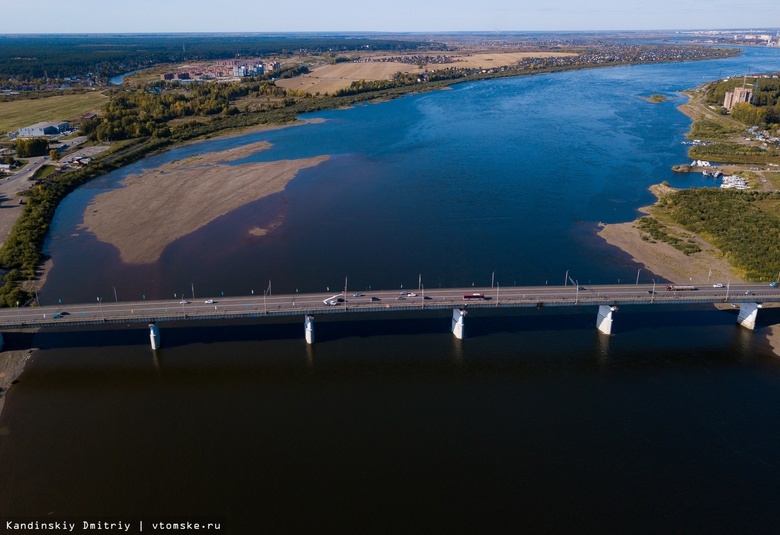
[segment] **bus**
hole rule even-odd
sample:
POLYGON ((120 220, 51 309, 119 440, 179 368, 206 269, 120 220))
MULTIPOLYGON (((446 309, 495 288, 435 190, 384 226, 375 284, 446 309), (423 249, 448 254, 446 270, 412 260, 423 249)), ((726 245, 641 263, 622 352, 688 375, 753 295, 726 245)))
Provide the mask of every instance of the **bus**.
POLYGON ((480 293, 467 293, 463 295, 463 299, 466 300, 481 300, 485 299, 485 295, 480 293))

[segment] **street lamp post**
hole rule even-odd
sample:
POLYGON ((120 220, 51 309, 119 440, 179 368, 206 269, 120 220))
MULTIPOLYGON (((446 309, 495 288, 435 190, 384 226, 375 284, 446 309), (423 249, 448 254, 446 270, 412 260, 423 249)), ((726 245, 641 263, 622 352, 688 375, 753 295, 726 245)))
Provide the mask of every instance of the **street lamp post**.
POLYGON ((115 302, 119 303, 118 302, 118 299, 116 289, 115 287, 112 287, 114 292, 115 298, 115 302))
POLYGON ((730 280, 727 279, 727 288, 726 299, 728 302, 729 296, 730 284, 730 280))
POLYGON ((637 274, 636 281, 635 285, 638 285, 641 269, 642 268, 638 269, 637 274))
POLYGON ((97 297, 97 300, 99 303, 101 315, 101 321, 103 321, 104 323, 105 319, 104 314, 102 306, 102 299, 101 297, 97 297))
POLYGON ((564 282, 564 286, 567 286, 568 281, 568 277, 569 271, 568 269, 565 274, 564 282))
POLYGON ((651 303, 655 302, 654 301, 655 292, 656 282, 654 278, 653 281, 653 286, 651 298, 651 303))

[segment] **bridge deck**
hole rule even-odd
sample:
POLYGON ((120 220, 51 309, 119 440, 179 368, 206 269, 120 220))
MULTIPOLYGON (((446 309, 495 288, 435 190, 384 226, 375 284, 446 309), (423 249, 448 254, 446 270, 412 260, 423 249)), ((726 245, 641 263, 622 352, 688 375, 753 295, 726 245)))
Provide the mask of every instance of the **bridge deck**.
POLYGON ((124 302, 102 302, 33 307, 0 310, 0 330, 43 327, 201 320, 220 320, 244 318, 258 318, 313 314, 347 314, 351 312, 375 313, 393 311, 436 310, 461 307, 476 308, 510 308, 608 305, 612 306, 664 304, 668 305, 753 302, 764 303, 780 303, 780 289, 771 287, 767 284, 740 284, 722 288, 702 287, 694 291, 667 291, 663 286, 641 285, 604 285, 578 289, 572 286, 540 287, 422 289, 413 291, 412 295, 401 295, 399 291, 376 291, 338 296, 345 300, 334 305, 326 305, 324 301, 334 296, 334 293, 297 294, 189 299, 184 302, 167 300, 124 302), (464 300, 464 294, 481 293, 486 298, 478 300, 464 300))

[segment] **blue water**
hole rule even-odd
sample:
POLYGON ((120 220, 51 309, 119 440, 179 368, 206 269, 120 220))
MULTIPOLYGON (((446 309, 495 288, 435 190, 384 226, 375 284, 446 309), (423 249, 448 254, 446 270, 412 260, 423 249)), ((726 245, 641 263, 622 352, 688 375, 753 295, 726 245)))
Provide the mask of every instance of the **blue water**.
MULTIPOLYGON (((222 517, 232 533, 440 533, 772 533, 778 524, 780 363, 762 339, 768 325, 780 322, 780 311, 762 310, 756 333, 736 326, 734 313, 703 307, 624 307, 616 313, 613 337, 597 334, 594 307, 530 310, 474 310, 467 316, 467 340, 454 340, 447 311, 317 318, 317 345, 304 344, 302 319, 164 325, 162 350, 151 352, 143 325, 32 334, 3 333, 9 347, 40 347, 10 392, 0 422, 0 520, 14 516, 40 519, 222 517)), ((275 292, 339 287, 348 274, 351 288, 415 286, 421 273, 425 285, 489 284, 493 270, 500 284, 562 284, 566 269, 579 281, 635 280, 637 266, 593 236, 596 224, 632 220, 638 208, 653 201, 646 187, 664 180, 681 187, 705 184, 697 175, 673 175, 669 167, 687 160, 681 142, 690 122, 676 110, 682 90, 717 77, 780 68, 780 50, 752 49, 740 58, 708 62, 603 69, 458 85, 449 90, 309 116, 326 122, 197 144, 153 157, 78 189, 58 212, 48 247, 55 265, 40 300, 91 300, 116 288, 120 299, 185 291, 247 293, 265 288, 270 278, 275 292), (263 139, 274 145, 255 159, 298 158, 328 153, 329 161, 299 174, 281 195, 247 206, 170 245, 157 265, 122 267, 113 248, 78 228, 85 207, 96 193, 114 187, 126 174, 201 151, 218 150, 263 139), (283 223, 266 237, 250 238, 245 230, 281 217, 283 223), (663 92, 670 100, 654 106, 637 97, 663 92)))
POLYGON ((633 221, 639 208, 654 201, 647 187, 665 180, 680 187, 709 185, 698 175, 674 175, 670 167, 687 161, 686 147, 680 144, 691 121, 675 108, 685 100, 678 92, 725 74, 766 71, 780 67, 777 50, 752 49, 744 57, 714 61, 598 69, 455 85, 451 90, 404 97, 393 101, 307 115, 302 119, 324 119, 321 123, 204 142, 157 155, 84 186, 64 202, 57 215, 46 249, 55 265, 40 296, 42 301, 91 301, 116 289, 121 298, 167 297, 193 284, 204 294, 245 294, 266 286, 269 279, 277 292, 320 291, 349 277, 353 288, 391 288, 416 284, 420 273, 428 286, 488 284, 493 273, 501 285, 560 284, 567 269, 578 281, 607 282, 632 279, 639 267, 594 237, 596 224, 633 221), (114 187, 129 174, 193 154, 220 150, 267 139, 274 147, 241 161, 264 161, 330 155, 329 161, 301 172, 280 195, 248 205, 171 244, 154 266, 122 266, 113 245, 98 243, 91 234, 78 229, 86 206, 95 194, 114 187), (252 237, 248 229, 282 217, 284 223, 266 237, 252 237), (669 100, 653 105, 637 97, 662 92, 669 100), (90 272, 89 283, 80 274, 90 272))

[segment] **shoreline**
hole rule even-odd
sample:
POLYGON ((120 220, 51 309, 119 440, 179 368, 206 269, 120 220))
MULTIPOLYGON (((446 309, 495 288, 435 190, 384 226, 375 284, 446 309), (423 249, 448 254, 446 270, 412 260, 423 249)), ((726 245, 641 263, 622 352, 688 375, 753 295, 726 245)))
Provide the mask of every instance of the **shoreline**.
MULTIPOLYGON (((35 349, 27 349, 25 350, 18 350, 0 351, 0 419, 1 421, 6 396, 13 385, 22 374, 26 364, 35 352, 35 349)), ((0 427, 0 437, 5 433, 4 428, 0 427)))
MULTIPOLYGON (((678 284, 710 284, 729 280, 733 282, 745 282, 734 270, 730 264, 716 248, 698 236, 693 236, 702 251, 688 255, 664 242, 643 239, 643 233, 636 225, 637 220, 646 215, 650 215, 660 196, 677 190, 666 185, 657 184, 650 187, 650 191, 656 198, 656 203, 639 209, 640 217, 630 222, 601 225, 597 234, 609 244, 615 246, 631 256, 634 261, 644 265, 647 269, 669 281, 678 284)), ((687 234, 694 234, 675 226, 676 231, 687 234)))
POLYGON ((137 174, 126 177, 122 182, 123 187, 98 194, 85 209, 82 229, 94 233, 99 241, 110 244, 118 249, 122 262, 130 264, 150 264, 156 262, 166 247, 178 239, 194 232, 216 219, 252 202, 283 191, 287 185, 301 170, 318 165, 330 157, 325 155, 302 159, 236 164, 232 163, 269 148, 270 144, 264 140, 217 152, 202 153, 180 160, 175 160, 137 174))

